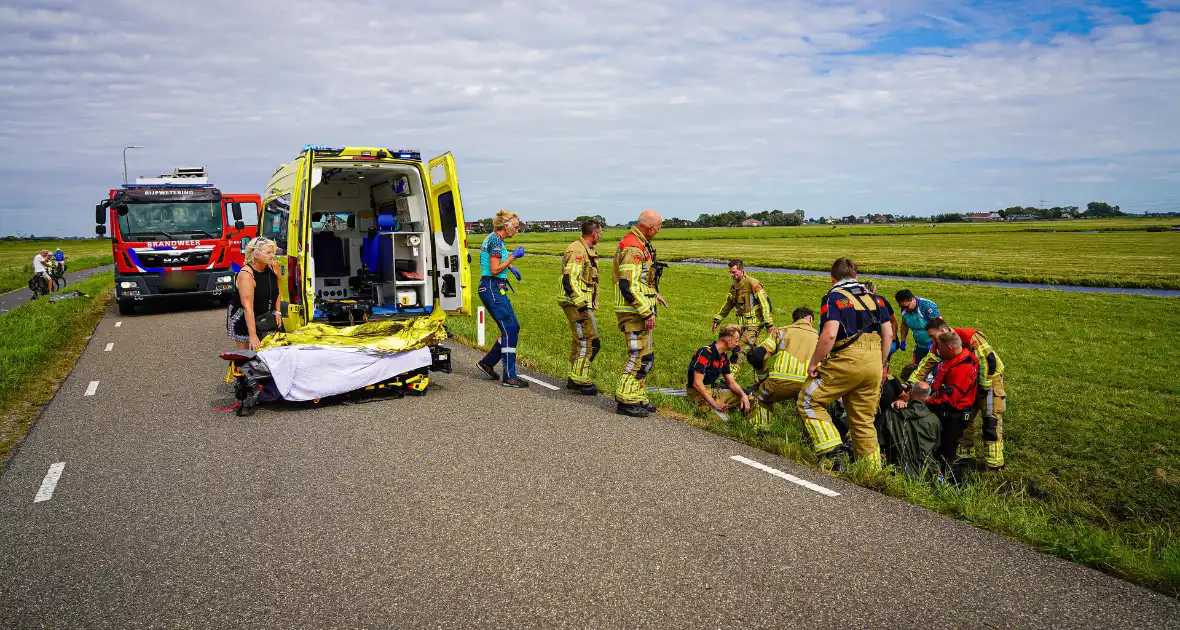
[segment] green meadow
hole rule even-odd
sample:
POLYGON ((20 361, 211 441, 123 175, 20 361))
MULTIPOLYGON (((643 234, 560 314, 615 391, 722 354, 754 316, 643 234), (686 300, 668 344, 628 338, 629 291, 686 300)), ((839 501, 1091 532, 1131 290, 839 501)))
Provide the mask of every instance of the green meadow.
MULTIPOLYGON (((1003 472, 974 479, 963 488, 941 487, 888 472, 876 475, 850 470, 847 478, 1026 543, 1044 551, 1103 570, 1174 596, 1180 595, 1180 407, 1180 347, 1169 341, 1180 325, 1180 299, 1125 295, 1081 294, 1047 290, 1011 289, 880 279, 877 291, 890 298, 903 286, 937 302, 952 325, 983 329, 1005 362, 1009 409, 1005 416, 1007 468, 1003 472)), ((725 270, 676 265, 665 272, 661 289, 670 306, 660 309, 655 336, 656 366, 648 381, 648 387, 682 388, 686 364, 696 348, 711 341, 710 320, 724 299, 730 280, 725 270)), ((558 258, 529 255, 517 263, 524 276, 510 295, 522 324, 518 356, 524 365, 563 379, 568 369, 568 326, 556 302, 559 286, 558 258)), ((684 398, 656 395, 652 399, 665 410, 703 428, 803 462, 814 463, 793 407, 776 409, 774 435, 760 439, 735 415, 730 424, 693 415, 694 408, 684 398)), ((595 364, 596 385, 605 392, 613 392, 625 352, 611 307, 610 258, 602 262, 604 285, 598 320, 604 347, 595 364)), ((827 278, 753 273, 766 287, 774 304, 776 321, 784 324, 796 305, 816 306, 829 285, 827 278)), ((708 242, 708 256, 744 255, 748 261, 762 263, 756 252, 767 243, 757 240, 721 254, 715 246, 729 241, 708 242)), ((476 337, 473 318, 451 318, 448 326, 469 343, 476 337)), ((659 252, 685 252, 692 242, 661 237, 654 242, 659 252)), ((859 249, 837 252, 824 248, 828 263, 838 253, 866 260, 859 249)), ((893 372, 898 373, 909 355, 894 355, 893 372)), ((781 239, 812 246, 830 239, 781 239)), ((614 244, 604 239, 599 251, 608 252, 614 244)))

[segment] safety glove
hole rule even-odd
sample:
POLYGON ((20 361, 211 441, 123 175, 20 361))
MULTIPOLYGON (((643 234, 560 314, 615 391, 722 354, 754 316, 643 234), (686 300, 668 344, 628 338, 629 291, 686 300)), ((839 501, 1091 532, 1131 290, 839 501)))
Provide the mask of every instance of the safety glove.
POLYGON ((519 281, 521 281, 522 276, 519 270, 518 270, 513 266, 509 266, 509 270, 515 277, 519 281))
POLYGON ((514 258, 522 258, 525 254, 525 250, 523 245, 516 247, 512 254, 514 258))

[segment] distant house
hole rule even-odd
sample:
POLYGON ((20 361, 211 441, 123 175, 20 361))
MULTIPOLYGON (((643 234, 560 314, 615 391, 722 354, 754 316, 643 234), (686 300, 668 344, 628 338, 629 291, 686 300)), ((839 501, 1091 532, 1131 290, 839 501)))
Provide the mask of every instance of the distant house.
POLYGON ((760 227, 765 225, 765 222, 760 220, 751 218, 743 221, 742 224, 743 227, 760 227))
POLYGON ((578 231, 581 229, 581 223, 578 221, 562 220, 533 220, 527 222, 530 228, 534 226, 542 226, 545 230, 559 232, 578 231))
POLYGON ((480 233, 480 225, 478 221, 467 221, 464 223, 465 231, 470 234, 475 233, 480 233))
POLYGON ((878 214, 873 217, 873 222, 876 223, 885 223, 887 218, 883 215, 878 214))
POLYGON ((1033 220, 1036 218, 1030 214, 1009 214, 1006 220, 1011 221, 1026 221, 1033 220))
POLYGON ((1001 216, 998 212, 982 212, 980 213, 971 213, 964 215, 964 220, 970 222, 997 221, 1003 220, 1001 216))

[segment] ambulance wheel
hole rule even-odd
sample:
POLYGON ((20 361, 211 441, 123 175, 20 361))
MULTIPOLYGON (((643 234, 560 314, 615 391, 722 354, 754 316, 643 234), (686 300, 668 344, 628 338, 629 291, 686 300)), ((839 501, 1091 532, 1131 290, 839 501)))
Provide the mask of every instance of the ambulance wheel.
POLYGON ((134 314, 135 310, 134 300, 126 299, 120 299, 118 302, 118 310, 121 315, 129 315, 134 314))

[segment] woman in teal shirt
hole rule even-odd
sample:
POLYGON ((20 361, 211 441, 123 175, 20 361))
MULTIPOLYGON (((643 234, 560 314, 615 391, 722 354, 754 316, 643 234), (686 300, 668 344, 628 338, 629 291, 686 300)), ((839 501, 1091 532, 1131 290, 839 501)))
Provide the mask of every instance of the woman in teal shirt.
POLYGON ((527 382, 518 378, 516 371, 516 348, 520 327, 507 293, 508 285, 507 274, 510 270, 519 281, 520 273, 512 266, 512 262, 524 256, 525 252, 523 246, 519 246, 505 257, 505 241, 519 232, 519 217, 513 212, 501 209, 493 219, 494 231, 485 238, 480 249, 481 277, 478 288, 479 298, 500 329, 501 334, 488 352, 476 365, 494 380, 500 378, 493 367, 503 360, 504 367, 503 386, 523 388, 528 386, 527 382))

